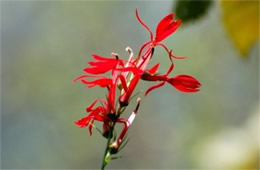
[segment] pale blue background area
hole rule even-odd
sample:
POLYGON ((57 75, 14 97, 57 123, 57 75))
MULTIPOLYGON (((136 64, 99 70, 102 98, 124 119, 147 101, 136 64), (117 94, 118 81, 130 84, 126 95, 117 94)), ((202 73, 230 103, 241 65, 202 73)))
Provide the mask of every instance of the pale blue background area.
MULTIPOLYGON (((80 2, 35 2, 31 1, 23 2, 1 2, 1 156, 2 168, 48 169, 63 168, 71 169, 82 168, 99 168, 103 154, 106 141, 95 130, 92 138, 88 134, 87 129, 79 129, 73 122, 85 115, 85 107, 98 97, 103 97, 105 91, 98 88, 88 89, 79 83, 72 83, 72 80, 83 73, 82 68, 86 67, 86 63, 91 60, 91 54, 96 53, 103 56, 109 56, 111 52, 118 52, 123 58, 127 58, 127 54, 124 50, 126 46, 131 46, 136 53, 141 45, 149 39, 149 33, 136 21, 134 8, 138 8, 142 19, 154 30, 159 20, 167 14, 171 12, 173 5, 172 1, 122 2, 118 1, 80 2)), ((180 27, 177 32, 163 42, 178 56, 187 56, 187 59, 175 61, 175 69, 172 75, 183 73, 189 74, 199 79, 202 84, 201 91, 195 94, 188 94, 182 93, 168 85, 153 92, 146 98, 141 94, 142 102, 138 115, 129 132, 131 139, 128 145, 121 153, 124 158, 112 162, 107 168, 122 168, 204 168, 198 155, 203 154, 203 150, 197 151, 197 147, 202 145, 206 138, 229 128, 237 128, 243 125, 248 118, 252 116, 259 103, 259 49, 258 44, 252 48, 248 59, 242 59, 229 38, 221 21, 221 13, 218 4, 214 3, 206 17, 198 21, 180 27)), ((161 62, 161 73, 169 68, 169 61, 167 55, 162 49, 157 48, 152 63, 161 62)), ((150 83, 142 82, 137 88, 145 90, 150 83)), ((130 111, 134 106, 130 105, 130 111)))

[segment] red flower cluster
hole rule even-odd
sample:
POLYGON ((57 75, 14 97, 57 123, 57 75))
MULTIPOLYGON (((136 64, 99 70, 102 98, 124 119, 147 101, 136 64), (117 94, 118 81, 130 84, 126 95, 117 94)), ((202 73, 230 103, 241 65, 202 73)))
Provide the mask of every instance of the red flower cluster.
POLYGON ((199 91, 200 82, 194 78, 188 75, 178 75, 174 77, 169 77, 169 75, 172 71, 174 67, 173 58, 178 59, 182 59, 185 57, 177 57, 172 54, 172 50, 170 50, 163 44, 161 42, 170 35, 175 32, 181 23, 181 20, 173 20, 174 14, 169 14, 160 21, 156 29, 156 34, 155 39, 151 29, 140 19, 137 9, 136 14, 138 21, 150 32, 150 40, 142 45, 136 58, 134 58, 133 52, 129 47, 126 49, 130 55, 127 61, 120 59, 117 54, 113 53, 111 58, 102 57, 97 55, 92 55, 95 60, 87 63, 91 66, 84 69, 87 74, 79 77, 74 80, 75 81, 79 80, 89 88, 96 86, 99 86, 108 90, 106 99, 96 99, 86 110, 89 114, 89 115, 75 122, 79 127, 89 127, 90 136, 92 133, 92 129, 94 121, 98 121, 103 122, 103 134, 106 138, 111 131, 111 126, 117 123, 123 123, 124 127, 118 139, 110 146, 117 149, 124 138, 127 131, 134 119, 137 113, 140 102, 140 98, 139 97, 137 106, 128 119, 122 118, 120 117, 128 103, 139 80, 154 81, 159 81, 161 82, 150 87, 145 94, 146 95, 151 91, 168 83, 177 89, 183 92, 194 92, 199 91), (168 54, 170 59, 171 65, 166 73, 161 75, 157 74, 157 71, 159 67, 159 63, 148 69, 146 69, 154 53, 154 49, 156 46, 160 46, 164 48, 168 54), (109 72, 111 77, 100 75, 109 72), (94 106, 99 102, 101 105, 94 108, 94 106), (116 105, 116 97, 118 97, 118 105, 116 105))

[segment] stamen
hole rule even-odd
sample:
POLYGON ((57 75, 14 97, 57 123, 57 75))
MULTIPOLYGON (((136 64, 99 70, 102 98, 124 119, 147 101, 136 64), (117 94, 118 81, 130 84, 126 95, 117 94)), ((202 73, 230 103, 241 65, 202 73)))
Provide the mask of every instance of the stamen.
POLYGON ((132 60, 134 56, 133 50, 129 47, 125 47, 127 48, 125 49, 129 54, 129 58, 125 66, 126 67, 128 67, 130 62, 130 64, 132 64, 132 60))
POLYGON ((144 43, 140 49, 136 60, 138 61, 138 60, 141 56, 142 52, 146 46, 150 44, 152 42, 150 41, 148 42, 145 43, 145 45, 144 43))
POLYGON ((155 49, 156 48, 152 47, 151 55, 151 59, 154 53, 155 49))
POLYGON ((130 47, 126 47, 125 50, 130 53, 130 56, 133 56, 133 51, 130 47))
POLYGON ((111 55, 111 56, 116 58, 118 61, 119 58, 117 53, 112 52, 111 55))

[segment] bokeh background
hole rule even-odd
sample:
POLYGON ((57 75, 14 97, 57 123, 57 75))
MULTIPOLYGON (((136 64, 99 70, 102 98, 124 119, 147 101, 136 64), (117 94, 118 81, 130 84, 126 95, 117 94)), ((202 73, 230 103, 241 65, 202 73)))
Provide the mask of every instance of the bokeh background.
MULTIPOLYGON (((85 109, 95 98, 104 96, 104 92, 98 88, 88 89, 80 83, 72 83, 73 79, 82 74, 82 70, 91 59, 91 54, 95 53, 104 56, 109 56, 111 52, 117 52, 123 58, 127 58, 128 54, 123 50, 129 45, 136 53, 142 44, 149 39, 149 33, 136 21, 134 9, 138 8, 142 18, 154 31, 160 19, 176 9, 176 1, 12 1, 1 1, 1 169, 96 169, 100 167, 106 140, 96 132, 90 137, 87 130, 78 128, 73 122, 86 115, 85 109)), ((167 85, 151 93, 148 97, 144 97, 144 91, 139 95, 142 99, 141 107, 137 117, 130 129, 128 135, 131 139, 127 146, 120 153, 123 157, 110 163, 106 168, 117 169, 127 168, 132 169, 198 169, 202 168, 207 169, 258 169, 259 163, 259 40, 250 45, 246 54, 236 45, 224 20, 225 9, 219 1, 212 1, 204 15, 195 20, 185 23, 169 38, 163 42, 178 56, 187 56, 186 60, 176 60, 173 75, 180 73, 190 74, 199 79, 202 84, 201 91, 194 94, 184 94, 167 85)), ((242 1, 239 7, 244 13, 240 13, 241 21, 238 25, 236 20, 230 19, 233 29, 239 29, 237 38, 244 42, 248 36, 243 37, 245 30, 240 30, 252 20, 259 31, 259 15, 254 18, 246 12, 246 2, 254 2, 259 13, 259 6, 258 1, 242 1)), ((161 72, 165 71, 169 65, 168 57, 164 50, 157 48, 152 62, 161 62, 161 72)), ((145 82, 138 85, 138 90, 145 90, 150 83, 145 82)), ((248 31, 252 38, 259 37, 259 34, 253 35, 248 31)))

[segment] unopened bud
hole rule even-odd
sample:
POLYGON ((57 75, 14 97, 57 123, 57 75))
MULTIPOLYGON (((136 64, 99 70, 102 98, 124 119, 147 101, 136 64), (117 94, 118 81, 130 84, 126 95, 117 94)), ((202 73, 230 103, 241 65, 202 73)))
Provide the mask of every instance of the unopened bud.
POLYGON ((134 111, 136 114, 138 110, 140 105, 141 99, 142 98, 137 98, 137 105, 134 111))

